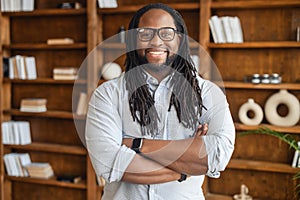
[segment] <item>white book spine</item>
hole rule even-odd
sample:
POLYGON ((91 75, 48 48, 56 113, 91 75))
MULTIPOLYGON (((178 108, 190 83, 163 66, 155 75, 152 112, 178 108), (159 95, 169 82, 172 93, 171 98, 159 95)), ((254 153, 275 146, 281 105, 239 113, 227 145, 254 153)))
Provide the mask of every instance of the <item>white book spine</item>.
POLYGON ((27 79, 36 79, 37 77, 37 71, 36 66, 35 57, 29 56, 31 57, 25 57, 25 64, 26 68, 25 66, 26 69, 27 79))
MULTIPOLYGON (((292 167, 299 167, 299 151, 296 150, 294 154, 293 160, 292 163, 292 167)), ((298 147, 300 147, 300 141, 297 142, 298 147)))
POLYGON ((221 23, 224 30, 226 41, 226 42, 231 43, 233 42, 232 33, 231 27, 229 21, 230 20, 228 16, 222 16, 224 17, 220 17, 221 23))
POLYGON ((215 30, 218 42, 219 43, 224 43, 226 42, 225 38, 225 34, 220 20, 218 16, 215 15, 211 17, 211 20, 215 30))

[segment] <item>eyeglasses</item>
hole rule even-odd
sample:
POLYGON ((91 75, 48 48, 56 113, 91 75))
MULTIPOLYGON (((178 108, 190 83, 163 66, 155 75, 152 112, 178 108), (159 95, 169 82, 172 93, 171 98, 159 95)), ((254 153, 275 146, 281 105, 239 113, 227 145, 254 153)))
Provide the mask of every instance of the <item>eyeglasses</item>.
POLYGON ((170 41, 174 39, 175 34, 178 31, 171 27, 163 27, 158 29, 148 28, 138 28, 137 31, 138 37, 140 41, 146 42, 152 40, 155 34, 157 33, 160 39, 164 41, 170 41))

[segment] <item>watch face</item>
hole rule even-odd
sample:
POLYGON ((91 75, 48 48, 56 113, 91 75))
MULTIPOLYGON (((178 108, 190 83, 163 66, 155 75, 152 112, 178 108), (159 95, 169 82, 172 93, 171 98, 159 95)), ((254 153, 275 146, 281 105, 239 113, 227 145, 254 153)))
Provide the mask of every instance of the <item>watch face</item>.
POLYGON ((140 149, 142 144, 142 138, 137 138, 133 139, 133 140, 131 149, 135 151, 136 153, 140 153, 140 149))

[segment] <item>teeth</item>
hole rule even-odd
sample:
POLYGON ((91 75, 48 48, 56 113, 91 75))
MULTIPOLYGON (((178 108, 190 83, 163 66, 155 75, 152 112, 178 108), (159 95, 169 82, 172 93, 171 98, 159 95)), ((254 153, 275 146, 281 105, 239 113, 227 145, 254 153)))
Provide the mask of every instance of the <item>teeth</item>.
POLYGON ((157 52, 156 50, 155 52, 153 51, 148 52, 151 54, 158 55, 165 53, 162 51, 157 52))

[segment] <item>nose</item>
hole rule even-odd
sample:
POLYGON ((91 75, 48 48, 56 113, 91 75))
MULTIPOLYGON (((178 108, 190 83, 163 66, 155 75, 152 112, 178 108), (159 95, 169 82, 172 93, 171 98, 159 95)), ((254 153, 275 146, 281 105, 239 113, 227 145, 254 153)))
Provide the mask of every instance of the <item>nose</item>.
POLYGON ((157 31, 154 35, 154 36, 150 42, 151 45, 155 46, 159 46, 163 44, 163 42, 160 37, 159 38, 157 31))

